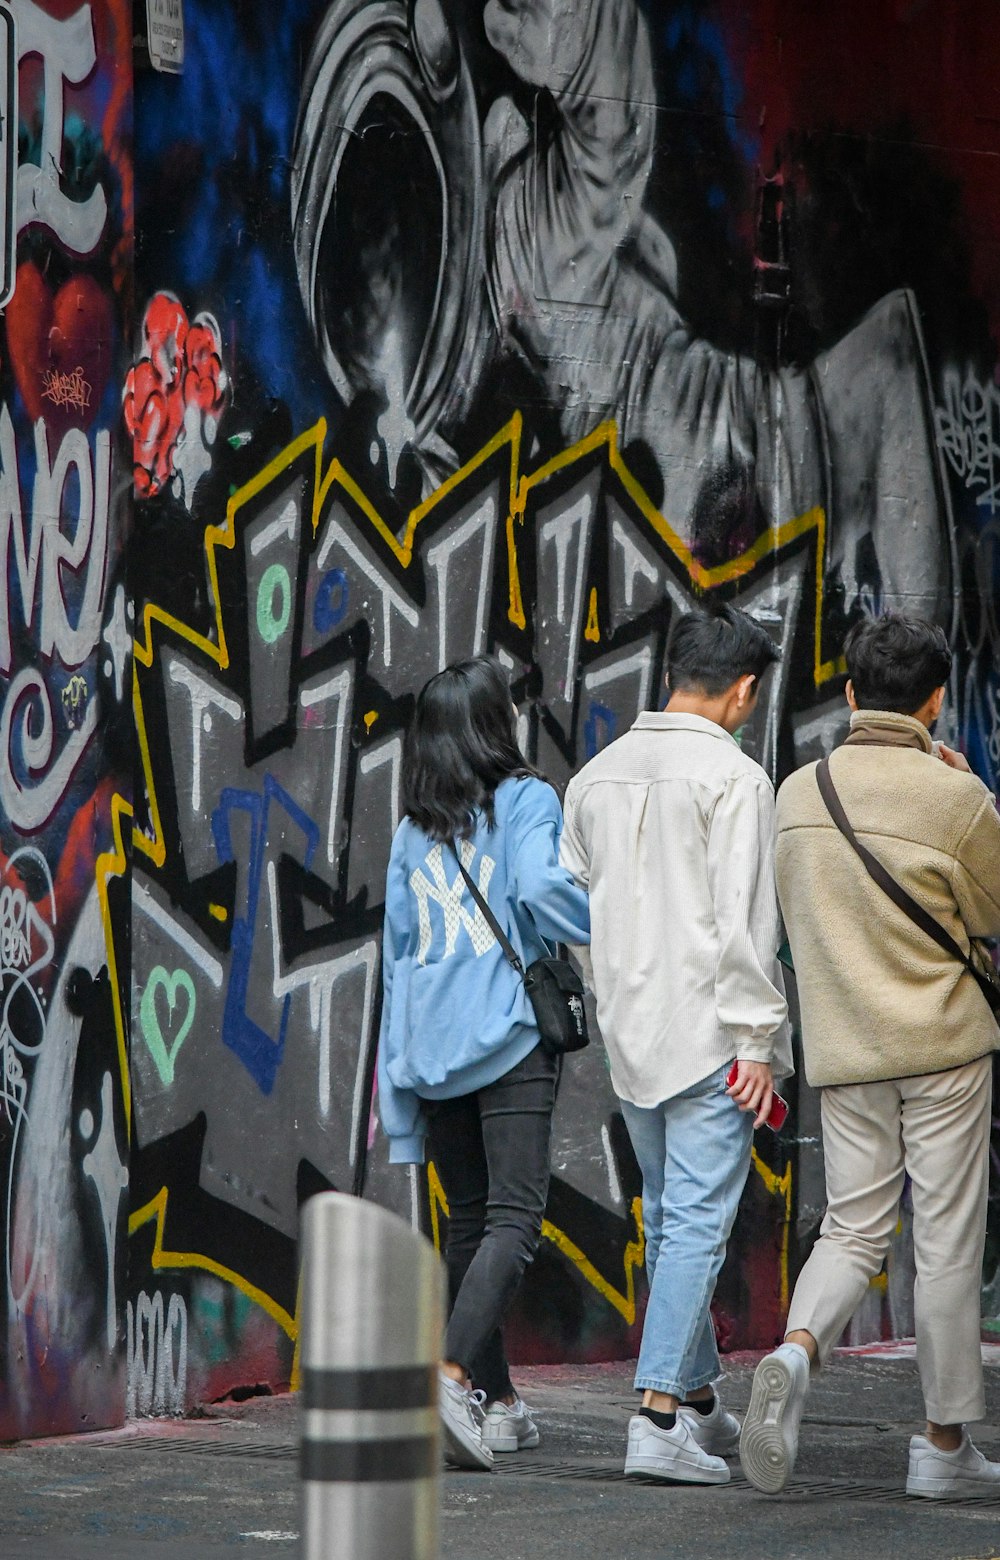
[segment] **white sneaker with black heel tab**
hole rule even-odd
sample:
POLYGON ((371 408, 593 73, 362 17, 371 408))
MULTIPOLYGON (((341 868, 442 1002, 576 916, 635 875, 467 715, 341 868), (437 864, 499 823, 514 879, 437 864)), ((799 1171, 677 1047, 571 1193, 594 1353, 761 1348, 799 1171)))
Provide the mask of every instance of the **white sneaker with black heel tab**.
POLYGON ((964 1429, 961 1444, 954 1452, 942 1451, 924 1436, 916 1435, 911 1438, 906 1494, 931 1498, 985 1495, 1000 1496, 1000 1463, 989 1461, 974 1445, 964 1429))
POLYGON ((538 1429, 523 1401, 518 1398, 513 1407, 497 1400, 486 1407, 483 1425, 483 1443, 493 1453, 509 1453, 537 1448, 540 1439, 538 1429))
POLYGON ((644 1415, 636 1415, 629 1422, 627 1454, 624 1471, 626 1476, 644 1476, 672 1482, 699 1484, 723 1484, 730 1481, 730 1470, 722 1459, 705 1453, 691 1432, 688 1416, 678 1413, 674 1428, 668 1430, 660 1428, 644 1415))

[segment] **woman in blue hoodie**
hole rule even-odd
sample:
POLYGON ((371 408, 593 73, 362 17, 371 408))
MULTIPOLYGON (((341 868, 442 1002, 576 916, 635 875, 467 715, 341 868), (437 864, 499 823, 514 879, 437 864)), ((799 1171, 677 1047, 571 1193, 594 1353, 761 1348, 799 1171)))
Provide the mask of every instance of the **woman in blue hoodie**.
POLYGON ((388 869, 383 957, 384 1000, 378 1058, 380 1115, 393 1163, 424 1163, 426 1139, 449 1205, 447 1261, 451 1305, 440 1378, 440 1402, 448 1452, 464 1467, 491 1468, 494 1453, 538 1445, 538 1431, 510 1382, 500 1323, 539 1241, 548 1185, 551 1120, 560 1063, 542 1048, 530 998, 461 877, 458 856, 526 966, 551 953, 550 942, 589 942, 588 896, 557 863, 562 812, 555 791, 525 761, 518 747, 514 710, 505 673, 493 658, 482 656, 447 668, 429 681, 419 695, 403 758, 404 818, 395 835, 388 869))

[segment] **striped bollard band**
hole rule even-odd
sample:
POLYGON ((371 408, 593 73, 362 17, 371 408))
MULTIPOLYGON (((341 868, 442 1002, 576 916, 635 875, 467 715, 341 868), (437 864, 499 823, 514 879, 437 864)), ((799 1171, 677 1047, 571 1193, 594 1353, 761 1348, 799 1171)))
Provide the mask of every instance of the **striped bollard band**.
POLYGON ((435 1477, 439 1458, 436 1366, 423 1366, 358 1369, 305 1369, 302 1374, 302 1406, 306 1417, 301 1456, 301 1476, 306 1481, 382 1483, 435 1477), (389 1423, 384 1416, 391 1416, 391 1436, 378 1433, 389 1423))

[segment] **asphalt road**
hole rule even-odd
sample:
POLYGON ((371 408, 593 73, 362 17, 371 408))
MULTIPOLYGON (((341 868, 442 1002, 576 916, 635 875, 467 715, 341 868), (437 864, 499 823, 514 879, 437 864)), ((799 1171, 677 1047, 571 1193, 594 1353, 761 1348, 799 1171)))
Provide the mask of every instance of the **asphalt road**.
MULTIPOLYGON (((536 1409, 543 1439, 538 1451, 503 1458, 495 1475, 446 1472, 442 1484, 442 1560, 731 1560, 738 1555, 779 1560, 854 1560, 1000 1560, 1000 1499, 943 1503, 908 1500, 903 1493, 908 1438, 920 1421, 920 1402, 913 1359, 840 1354, 810 1396, 795 1482, 781 1497, 763 1498, 736 1475, 729 1487, 698 1489, 624 1481, 621 1472, 627 1420, 633 1405, 629 1366, 543 1367, 515 1373, 525 1398, 536 1409)), ((128 1433, 25 1445, 0 1451, 3 1497, 0 1560, 91 1560, 221 1560, 299 1555, 295 1401, 286 1397, 218 1407, 202 1420, 133 1427, 128 1433)), ((989 1419, 975 1434, 981 1449, 1000 1461, 1000 1348, 993 1347, 987 1370, 989 1419)), ((735 1410, 745 1409, 754 1359, 729 1356, 723 1394, 735 1410)), ((328 1560, 357 1560, 339 1552, 333 1534, 328 1560)))

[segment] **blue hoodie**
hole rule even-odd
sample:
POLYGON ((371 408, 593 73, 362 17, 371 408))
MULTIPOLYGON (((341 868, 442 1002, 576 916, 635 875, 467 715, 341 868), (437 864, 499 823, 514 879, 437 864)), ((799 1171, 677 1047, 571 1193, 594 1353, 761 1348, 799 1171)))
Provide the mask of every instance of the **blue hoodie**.
MULTIPOLYGON (((540 1040, 535 1018, 521 978, 510 965, 480 909, 473 901, 449 846, 434 841, 407 818, 395 833, 388 867, 383 952, 384 999, 378 1054, 379 1111, 394 1163, 423 1163, 425 1132, 420 1100, 451 1098, 470 1093, 498 1079, 525 1057, 540 1040)), ((526 966, 552 953, 549 942, 589 943, 589 907, 586 893, 558 863, 562 813, 556 793, 546 782, 530 778, 504 780, 495 793, 495 826, 491 831, 480 813, 471 839, 459 843, 463 863, 526 966)))

